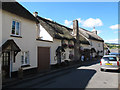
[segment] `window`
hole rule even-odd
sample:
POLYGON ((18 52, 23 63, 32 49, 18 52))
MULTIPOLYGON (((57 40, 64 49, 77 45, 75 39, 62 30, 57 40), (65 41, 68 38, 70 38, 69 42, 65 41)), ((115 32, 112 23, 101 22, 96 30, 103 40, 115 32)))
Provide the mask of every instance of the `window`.
POLYGON ((16 21, 12 21, 12 29, 11 34, 16 36, 20 36, 20 22, 16 21))
POLYGON ((100 47, 100 43, 99 42, 98 47, 100 47))
POLYGON ((104 57, 102 58, 106 61, 110 60, 108 61, 117 61, 116 57, 104 57))
POLYGON ((90 43, 92 47, 92 40, 90 43))
POLYGON ((27 50, 26 52, 22 52, 21 55, 21 62, 22 66, 25 65, 29 65, 29 52, 27 50))

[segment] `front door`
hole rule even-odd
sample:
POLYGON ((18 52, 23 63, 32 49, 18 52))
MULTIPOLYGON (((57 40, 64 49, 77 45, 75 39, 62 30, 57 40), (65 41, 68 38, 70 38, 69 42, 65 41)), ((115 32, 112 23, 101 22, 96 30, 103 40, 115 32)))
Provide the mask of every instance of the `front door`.
POLYGON ((5 76, 5 77, 9 77, 10 69, 10 52, 4 52, 2 55, 2 70, 5 76))
POLYGON ((50 48, 48 47, 38 47, 38 70, 40 71, 44 71, 49 70, 50 66, 50 48))

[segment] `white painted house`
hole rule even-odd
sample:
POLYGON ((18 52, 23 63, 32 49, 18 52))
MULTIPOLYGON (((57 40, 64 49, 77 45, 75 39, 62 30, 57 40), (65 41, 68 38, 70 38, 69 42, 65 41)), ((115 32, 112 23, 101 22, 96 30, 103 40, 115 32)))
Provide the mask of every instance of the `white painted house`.
MULTIPOLYGON (((1 55, 2 59, 2 71, 6 72, 6 77, 10 77, 12 76, 12 72, 18 71, 20 67, 21 68, 25 71, 32 69, 39 71, 45 71, 49 69, 51 65, 54 65, 58 63, 64 62, 66 60, 70 61, 74 60, 75 55, 74 54, 74 45, 76 40, 76 36, 71 35, 72 29, 57 23, 53 21, 48 20, 39 16, 37 12, 35 12, 33 16, 30 12, 17 2, 2 2, 2 42, 0 42, 0 46, 2 47, 1 55)), ((79 29, 80 33, 79 32, 80 36, 78 40, 81 44, 82 47, 83 45, 83 49, 90 49, 94 48, 95 52, 104 50, 103 49, 103 40, 93 33, 85 30, 83 29, 79 29)), ((102 51, 101 54, 102 56, 102 51)))
POLYGON ((94 27, 92 31, 92 32, 82 28, 79 28, 80 33, 89 41, 90 45, 84 46, 86 45, 80 45, 84 48, 92 50, 91 51, 91 54, 94 58, 98 53, 99 56, 103 56, 104 54, 104 40, 100 37, 97 35, 97 29, 96 31, 94 27))
POLYGON ((4 71, 6 73, 6 77, 11 77, 12 72, 14 72, 18 71, 19 68, 22 68, 23 70, 36 69, 39 71, 41 71, 49 69, 55 54, 55 50, 54 47, 58 47, 62 43, 58 40, 56 40, 52 41, 53 39, 51 36, 50 39, 51 41, 39 40, 37 34, 38 36, 37 28, 36 28, 39 23, 39 21, 27 10, 17 2, 2 2, 2 41, 0 44, 2 48, 2 71, 4 71))

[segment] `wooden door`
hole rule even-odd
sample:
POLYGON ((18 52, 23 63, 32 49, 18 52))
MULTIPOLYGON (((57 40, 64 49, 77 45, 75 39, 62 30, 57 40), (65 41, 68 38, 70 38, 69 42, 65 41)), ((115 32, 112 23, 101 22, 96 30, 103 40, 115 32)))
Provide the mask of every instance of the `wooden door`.
POLYGON ((50 65, 50 48, 48 47, 38 47, 38 70, 41 71, 45 71, 49 69, 50 65))
POLYGON ((5 77, 9 77, 10 69, 10 52, 6 52, 2 54, 2 71, 4 71, 5 75, 5 77))

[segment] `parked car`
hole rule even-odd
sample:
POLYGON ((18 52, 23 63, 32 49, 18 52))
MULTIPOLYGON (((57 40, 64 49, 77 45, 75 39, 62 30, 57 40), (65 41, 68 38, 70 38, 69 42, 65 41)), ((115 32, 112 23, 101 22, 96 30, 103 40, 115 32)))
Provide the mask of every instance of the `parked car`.
POLYGON ((118 70, 119 72, 120 68, 119 62, 120 64, 119 59, 119 57, 115 55, 104 55, 101 60, 100 63, 101 67, 101 71, 104 71, 102 70, 106 71, 107 69, 110 70, 118 70))
POLYGON ((120 53, 116 53, 112 52, 108 54, 111 55, 115 55, 119 57, 120 59, 120 53))

